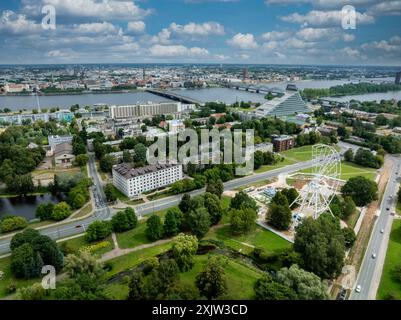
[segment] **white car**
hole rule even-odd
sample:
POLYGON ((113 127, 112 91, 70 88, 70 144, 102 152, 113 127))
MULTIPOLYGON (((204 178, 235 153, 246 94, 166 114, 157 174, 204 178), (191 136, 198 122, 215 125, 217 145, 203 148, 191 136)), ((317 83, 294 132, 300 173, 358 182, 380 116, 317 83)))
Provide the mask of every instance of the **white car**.
POLYGON ((384 233, 384 229, 381 229, 380 232, 382 235, 384 233))
POLYGON ((376 254, 374 252, 372 255, 373 260, 374 259, 376 258, 376 254))
POLYGON ((359 293, 361 292, 361 285, 358 285, 355 290, 358 294, 359 293))

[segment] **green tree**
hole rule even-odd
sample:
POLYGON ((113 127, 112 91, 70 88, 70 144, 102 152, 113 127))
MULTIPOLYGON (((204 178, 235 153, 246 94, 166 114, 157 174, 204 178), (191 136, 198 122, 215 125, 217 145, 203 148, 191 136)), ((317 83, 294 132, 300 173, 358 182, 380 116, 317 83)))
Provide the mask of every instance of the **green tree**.
POLYGON ((86 233, 86 240, 89 242, 93 242, 99 240, 104 239, 110 235, 112 231, 111 223, 108 221, 95 221, 88 226, 86 233))
POLYGON ((140 143, 134 146, 134 155, 133 159, 135 163, 146 163, 147 159, 147 148, 144 144, 140 143))
POLYGON ((123 162, 126 163, 131 163, 133 162, 133 158, 130 151, 128 150, 124 150, 123 153, 123 162))
POLYGON ((54 295, 57 300, 104 300, 108 299, 105 292, 106 285, 105 287, 104 267, 101 261, 92 256, 90 253, 84 251, 76 255, 70 255, 66 257, 64 269, 68 278, 58 285, 54 295))
POLYGON ((172 253, 175 260, 179 268, 182 272, 190 270, 193 267, 194 263, 193 259, 198 249, 198 240, 195 236, 187 235, 181 233, 174 239, 172 247, 172 253))
POLYGON ((277 282, 287 287, 292 289, 296 294, 298 300, 329 300, 328 288, 325 282, 322 282, 320 278, 316 275, 314 273, 308 272, 300 268, 296 265, 293 265, 289 268, 283 268, 277 272, 277 277, 276 275, 277 282))
POLYGON ((136 215, 134 209, 133 209, 129 207, 122 211, 117 212, 117 214, 112 217, 111 223, 113 231, 118 232, 123 232, 134 229, 137 225, 138 220, 136 215))
POLYGON ((181 227, 182 219, 182 214, 180 210, 176 209, 169 209, 166 214, 166 215, 163 227, 164 233, 166 237, 176 236, 179 232, 181 227))
POLYGON ((275 203, 272 202, 269 207, 269 209, 267 217, 267 222, 274 227, 279 230, 288 230, 291 224, 292 218, 292 213, 290 208, 287 203, 287 205, 279 205, 275 203))
POLYGON ((113 167, 116 163, 116 159, 112 156, 108 154, 105 154, 100 160, 100 169, 104 172, 108 173, 111 172, 113 167))
POLYGON ((209 181, 206 188, 206 192, 214 194, 220 198, 221 198, 222 195, 224 191, 224 186, 222 180, 218 179, 219 180, 209 181))
POLYGON ((302 260, 301 266, 305 269, 314 273, 324 279, 334 278, 340 274, 344 264, 345 250, 345 240, 341 230, 339 220, 326 214, 321 216, 316 220, 309 218, 304 219, 302 224, 298 226, 294 244, 294 249, 300 256, 302 260))
POLYGON ((43 265, 43 261, 39 253, 35 252, 31 244, 25 243, 18 247, 12 251, 11 262, 10 266, 13 273, 17 278, 23 278, 28 279, 37 277, 40 275, 43 265))
POLYGON ((223 295, 227 292, 227 283, 225 273, 223 266, 223 262, 221 258, 222 257, 214 256, 209 258, 208 263, 205 269, 196 276, 196 285, 202 295, 206 297, 209 301, 210 300, 217 298, 223 295))
POLYGON ((58 221, 64 220, 64 219, 68 218, 71 214, 71 209, 69 205, 65 202, 60 202, 59 204, 55 205, 52 214, 52 219, 58 221))
POLYGON ((75 165, 79 166, 80 167, 86 166, 89 161, 89 159, 88 155, 84 154, 78 154, 80 155, 76 156, 75 161, 75 165))
POLYGON ((190 231, 200 239, 204 237, 209 230, 210 228, 211 223, 210 216, 206 209, 202 207, 203 208, 198 208, 190 211, 187 217, 187 223, 190 229, 190 231))
POLYGON ((293 202, 298 198, 299 194, 298 192, 295 188, 291 188, 289 189, 284 189, 280 192, 287 198, 289 204, 290 204, 291 209, 295 209, 298 205, 295 203, 293 202), (292 203, 292 207, 291 205, 292 203))
POLYGON ((230 206, 230 208, 235 209, 244 209, 248 208, 252 209, 256 211, 259 209, 255 200, 248 196, 248 194, 243 191, 239 191, 241 192, 236 193, 235 197, 231 199, 230 206))
POLYGON ((49 296, 50 292, 49 290, 44 289, 41 283, 35 283, 32 285, 27 287, 19 288, 16 294, 16 298, 17 300, 36 301, 44 300, 49 296))
POLYGON ((156 215, 152 215, 146 222, 146 228, 145 233, 148 239, 152 241, 156 241, 162 239, 163 235, 163 226, 160 217, 156 215))
POLYGON ((49 202, 50 203, 43 203, 41 204, 37 207, 35 215, 37 216, 35 217, 41 220, 41 221, 50 220, 52 219, 52 215, 54 208, 55 205, 53 203, 49 202))
POLYGON ((109 203, 112 203, 118 200, 117 199, 115 188, 113 184, 108 183, 104 188, 104 192, 107 200, 109 203))
POLYGON ((249 232, 254 228, 257 215, 255 210, 248 208, 244 208, 246 209, 231 209, 229 213, 230 219, 230 228, 232 233, 235 234, 244 234, 249 232))
POLYGON ((129 289, 128 300, 138 301, 143 300, 145 300, 146 295, 146 291, 144 278, 142 273, 140 272, 136 272, 131 276, 129 284, 129 289))
POLYGON ((350 148, 344 153, 344 157, 345 161, 349 162, 353 162, 354 160, 354 154, 352 149, 350 148))
POLYGON ((362 176, 359 176, 350 178, 342 188, 341 191, 344 197, 350 196, 353 200, 357 206, 365 206, 378 198, 377 195, 378 188, 376 182, 370 180, 362 176))
POLYGON ((222 218, 223 214, 223 209, 220 202, 219 198, 215 195, 210 193, 205 193, 204 196, 204 204, 209 214, 212 226, 213 225, 215 225, 219 223, 222 218))
POLYGON ((296 300, 296 293, 290 288, 278 282, 273 280, 270 276, 267 275, 257 280, 254 287, 255 297, 256 300, 276 300, 280 301, 285 300, 296 300))

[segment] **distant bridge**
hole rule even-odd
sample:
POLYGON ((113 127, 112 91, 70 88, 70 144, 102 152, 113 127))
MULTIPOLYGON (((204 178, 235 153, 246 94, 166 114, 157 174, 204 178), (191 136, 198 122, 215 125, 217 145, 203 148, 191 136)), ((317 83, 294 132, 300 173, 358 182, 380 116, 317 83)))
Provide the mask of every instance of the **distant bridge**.
POLYGON ((169 91, 160 90, 152 89, 146 89, 146 92, 150 93, 167 98, 172 100, 177 101, 184 103, 193 104, 204 105, 204 102, 201 101, 196 99, 180 95, 176 93, 169 91))
POLYGON ((226 83, 223 85, 229 88, 243 91, 254 92, 252 93, 268 94, 269 92, 276 93, 284 93, 284 90, 280 88, 276 87, 268 87, 264 85, 247 84, 241 83, 226 83))

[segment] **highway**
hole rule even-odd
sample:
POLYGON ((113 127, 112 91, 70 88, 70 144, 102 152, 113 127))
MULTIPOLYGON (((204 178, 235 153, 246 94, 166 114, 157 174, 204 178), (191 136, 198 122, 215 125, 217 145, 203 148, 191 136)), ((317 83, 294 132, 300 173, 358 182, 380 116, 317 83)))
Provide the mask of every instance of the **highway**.
MULTIPOLYGON (((97 220, 110 220, 113 214, 115 214, 116 210, 109 208, 103 190, 103 186, 98 175, 93 154, 90 154, 89 169, 89 175, 92 179, 94 183, 92 187, 92 191, 95 202, 95 213, 88 218, 77 221, 67 222, 50 226, 46 228, 40 229, 40 233, 48 236, 55 240, 71 237, 84 233, 88 226, 93 222, 97 220)), ((225 190, 231 190, 239 187, 257 182, 262 180, 274 178, 283 173, 290 173, 305 169, 312 166, 312 161, 307 161, 258 174, 251 175, 226 182, 224 185, 225 190)), ((176 206, 181 201, 182 195, 177 195, 135 206, 134 209, 138 216, 150 214, 176 206)), ((12 236, 0 239, 0 256, 10 252, 9 244, 12 236)), ((206 189, 201 189, 188 193, 192 196, 204 193, 206 189)))
POLYGON ((384 260, 386 254, 386 250, 380 250, 384 247, 387 247, 385 241, 388 241, 388 236, 391 231, 391 222, 393 218, 392 214, 395 210, 399 185, 398 179, 399 179, 401 171, 401 158, 392 156, 391 158, 394 162, 389 180, 387 184, 380 208, 380 214, 375 223, 363 261, 355 284, 350 296, 350 300, 374 300, 381 274, 381 266, 380 261, 384 260), (360 292, 356 292, 357 286, 360 286, 360 292))

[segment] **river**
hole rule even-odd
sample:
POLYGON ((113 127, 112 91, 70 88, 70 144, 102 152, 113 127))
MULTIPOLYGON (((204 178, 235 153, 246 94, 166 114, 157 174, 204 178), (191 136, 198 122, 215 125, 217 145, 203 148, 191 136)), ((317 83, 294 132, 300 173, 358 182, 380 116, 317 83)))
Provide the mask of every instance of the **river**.
MULTIPOLYGON (((40 106, 43 108, 50 108, 55 107, 66 108, 70 108, 71 105, 78 104, 82 107, 89 105, 92 106, 96 104, 119 105, 125 105, 149 102, 161 102, 170 100, 156 95, 145 92, 135 92, 131 93, 90 94, 74 95, 46 96, 39 96, 40 106)), ((210 88, 206 89, 188 90, 183 89, 178 91, 179 94, 205 102, 223 102, 229 104, 239 101, 265 102, 264 95, 226 88, 210 88)), ((37 108, 36 96, 0 96, 0 109, 8 108, 14 111, 22 109, 32 110, 37 108)), ((312 88, 327 88, 352 82, 357 82, 357 80, 307 80, 290 82, 296 84, 299 89, 312 88)), ((378 93, 343 97, 333 99, 340 101, 347 101, 354 99, 365 101, 370 100, 393 99, 401 99, 401 92, 392 92, 388 93, 378 93)), ((275 82, 266 84, 267 87, 285 89, 289 82, 275 82)), ((373 80, 394 81, 390 77, 382 79, 375 79, 373 80)), ((371 81, 374 79, 362 80, 365 81, 371 81)))
POLYGON ((8 215, 25 217, 29 221, 35 219, 35 215, 36 209, 41 203, 46 203, 51 202, 55 204, 59 203, 62 199, 57 197, 50 194, 47 194, 39 196, 31 196, 7 198, 0 198, 0 219, 8 215))

